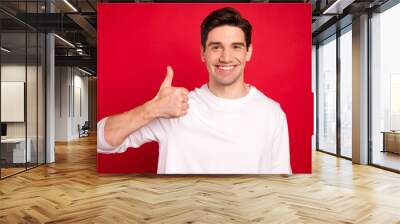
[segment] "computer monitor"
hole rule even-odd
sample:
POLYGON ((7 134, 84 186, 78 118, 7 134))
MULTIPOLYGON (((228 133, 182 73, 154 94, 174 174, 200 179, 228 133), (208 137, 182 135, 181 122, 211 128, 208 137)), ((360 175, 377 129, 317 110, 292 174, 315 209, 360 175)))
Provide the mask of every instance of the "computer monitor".
POLYGON ((7 124, 5 123, 1 123, 1 134, 2 138, 3 136, 7 136, 7 124))

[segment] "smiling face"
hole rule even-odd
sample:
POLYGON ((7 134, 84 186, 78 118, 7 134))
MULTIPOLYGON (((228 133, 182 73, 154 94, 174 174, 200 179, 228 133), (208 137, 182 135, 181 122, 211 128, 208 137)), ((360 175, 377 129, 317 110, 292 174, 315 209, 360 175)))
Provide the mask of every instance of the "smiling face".
POLYGON ((220 26, 213 29, 208 33, 207 40, 204 48, 202 48, 202 61, 206 63, 207 69, 209 73, 209 81, 218 86, 229 86, 241 82, 243 83, 243 78, 245 63, 250 60, 252 52, 252 48, 251 44, 247 49, 244 32, 239 27, 224 25, 225 26, 220 26))

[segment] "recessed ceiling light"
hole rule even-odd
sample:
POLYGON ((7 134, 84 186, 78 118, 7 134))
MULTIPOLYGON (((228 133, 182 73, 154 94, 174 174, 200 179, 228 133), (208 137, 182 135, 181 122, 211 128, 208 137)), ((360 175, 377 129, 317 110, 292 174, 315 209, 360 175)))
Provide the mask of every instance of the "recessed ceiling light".
POLYGON ((69 0, 64 0, 64 1, 74 12, 78 12, 78 10, 69 2, 67 1, 69 0))
POLYGON ((78 67, 78 71, 79 70, 84 73, 90 75, 90 76, 93 75, 93 74, 89 72, 78 67))
POLYGON ((327 8, 322 14, 342 14, 344 9, 354 2, 356 0, 337 0, 327 8))
POLYGON ((53 35, 65 43, 73 48, 75 48, 75 45, 74 45, 65 39, 60 36, 56 34, 53 35))

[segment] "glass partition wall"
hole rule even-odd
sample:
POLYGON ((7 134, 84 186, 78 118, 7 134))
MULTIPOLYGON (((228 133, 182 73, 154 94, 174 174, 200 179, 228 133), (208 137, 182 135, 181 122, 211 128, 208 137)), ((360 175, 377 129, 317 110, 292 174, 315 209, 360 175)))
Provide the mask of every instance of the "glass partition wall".
POLYGON ((318 44, 316 53, 317 73, 317 146, 317 150, 349 159, 352 157, 352 99, 352 45, 351 24, 335 34, 318 44))
MULTIPOLYGON (((19 1, 17 6, 20 11, 15 15, 0 10, 0 38, 1 52, 0 61, 1 71, 0 75, 1 87, 0 109, 1 133, 0 156, 0 177, 1 179, 37 166, 41 164, 45 163, 45 34, 15 18, 27 13, 36 13, 43 9, 41 1, 28 2, 26 1, 19 1)), ((0 7, 6 2, 2 2, 0 7)))
POLYGON ((336 154, 336 131, 337 133, 336 124, 336 81, 337 77, 336 70, 336 36, 334 35, 323 42, 319 44, 317 52, 318 64, 318 82, 317 86, 318 90, 318 139, 317 149, 334 154, 336 154))
MULTIPOLYGON (((369 56, 368 117, 368 129, 369 141, 368 164, 391 170, 400 173, 400 65, 399 61, 400 43, 400 32, 397 25, 400 20, 400 4, 395 1, 389 1, 380 7, 374 10, 369 17, 368 35, 369 43, 369 56)), ((350 25, 318 44, 316 53, 317 73, 317 150, 325 152, 352 160, 352 29, 350 25)))
POLYGON ((340 81, 339 95, 340 97, 340 143, 340 155, 347 158, 352 158, 352 38, 351 25, 341 31, 339 55, 340 81))
POLYGON ((370 162, 374 165, 386 168, 393 170, 400 171, 400 65, 399 61, 400 43, 400 32, 398 28, 398 24, 400 20, 400 4, 398 4, 381 13, 373 14, 371 21, 371 81, 370 85, 371 89, 370 108, 370 135, 371 141, 370 158, 370 162))

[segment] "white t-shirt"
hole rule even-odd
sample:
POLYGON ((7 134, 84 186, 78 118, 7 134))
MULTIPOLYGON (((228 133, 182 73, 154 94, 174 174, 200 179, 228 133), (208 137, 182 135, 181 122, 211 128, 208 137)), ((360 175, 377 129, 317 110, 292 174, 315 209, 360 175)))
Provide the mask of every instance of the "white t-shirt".
POLYGON ((104 136, 104 127, 107 117, 98 122, 98 153, 122 153, 129 147, 136 148, 147 142, 157 141, 159 145, 158 174, 167 174, 291 174, 288 132, 286 117, 279 104, 269 98, 252 86, 246 96, 236 99, 225 99, 215 96, 208 88, 206 83, 201 88, 197 88, 189 93, 189 111, 184 117, 169 119, 159 118, 144 126, 127 137, 121 145, 113 147, 106 142, 104 136))

